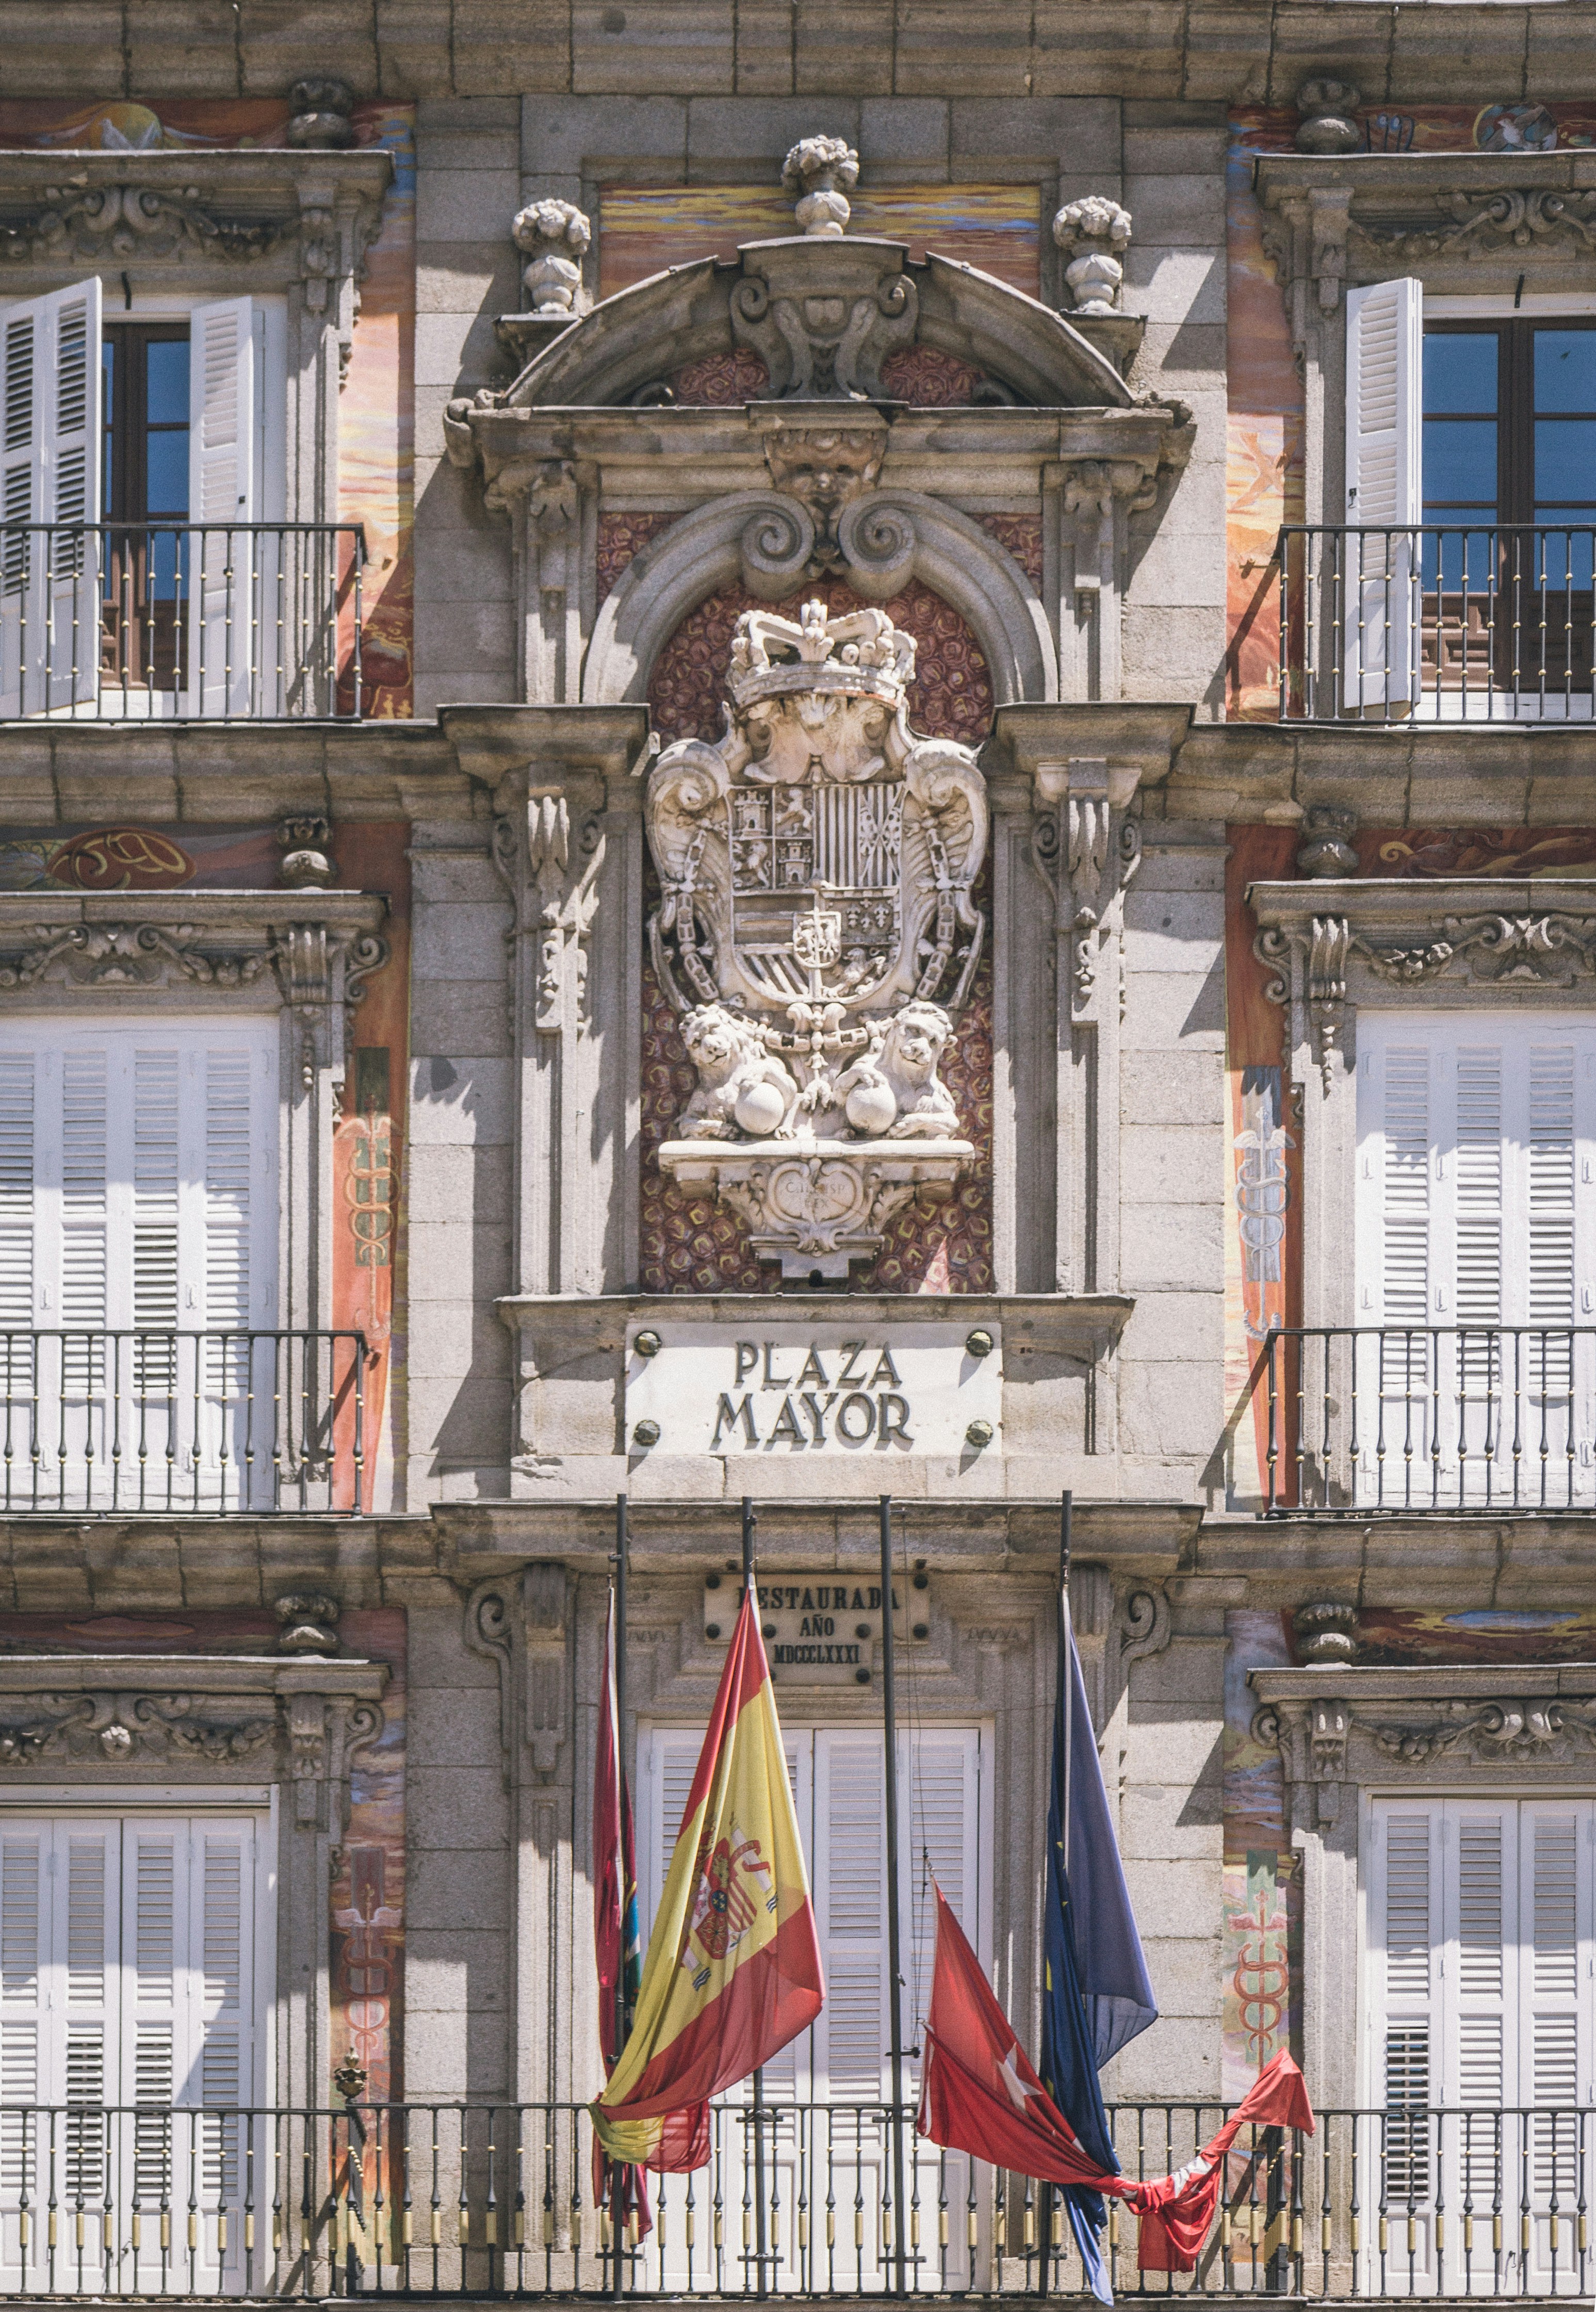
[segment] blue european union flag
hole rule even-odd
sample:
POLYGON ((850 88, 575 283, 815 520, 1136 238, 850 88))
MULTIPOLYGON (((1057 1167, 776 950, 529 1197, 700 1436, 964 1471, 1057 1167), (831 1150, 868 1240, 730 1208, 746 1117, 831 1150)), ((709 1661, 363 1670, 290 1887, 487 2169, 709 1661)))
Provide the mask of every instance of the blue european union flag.
MULTIPOLYGON (((1065 1601, 1061 1593, 1057 1686, 1048 1820, 1043 1951, 1044 1967, 1040 2076, 1083 2147, 1106 2173, 1118 2173, 1099 2081, 1099 2068, 1155 2019, 1157 2011, 1118 1853, 1065 1601)), ((1065 2206, 1089 2286, 1101 2302, 1113 2301, 1103 2246, 1106 2217, 1101 2195, 1081 2186, 1065 2191, 1065 2206)))

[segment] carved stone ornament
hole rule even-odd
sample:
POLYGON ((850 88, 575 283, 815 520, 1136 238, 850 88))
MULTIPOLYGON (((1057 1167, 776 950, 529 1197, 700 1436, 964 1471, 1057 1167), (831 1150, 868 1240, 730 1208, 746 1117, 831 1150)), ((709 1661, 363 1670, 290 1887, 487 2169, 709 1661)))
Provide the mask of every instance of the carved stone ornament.
POLYGON ((795 217, 803 232, 808 236, 839 237, 845 232, 852 211, 846 194, 856 186, 859 170, 858 154, 841 138, 818 136, 802 139, 786 153, 782 178, 783 189, 796 198, 795 217))
POLYGON ((1372 246, 1399 258, 1431 258, 1449 254, 1468 255, 1471 247, 1505 247, 1522 251, 1541 249, 1566 257, 1587 254, 1596 249, 1596 190, 1574 193, 1533 188, 1476 193, 1455 189, 1434 197, 1439 216, 1435 223, 1381 232, 1354 220, 1354 228, 1372 246))
POLYGON ((1361 101, 1361 92, 1355 84, 1333 78, 1309 79, 1299 90, 1295 104, 1302 117, 1293 140, 1299 151, 1317 154, 1353 153, 1363 147, 1364 136, 1353 116, 1361 101))
POLYGON ((798 624, 763 610, 744 613, 732 639, 727 734, 716 744, 680 740, 656 758, 645 793, 645 826, 664 893, 648 928, 653 956, 699 1081, 659 1160, 672 1175, 714 1187, 746 1214, 760 1257, 781 1259, 784 1275, 846 1277, 849 1261, 873 1254, 891 1215, 919 1191, 945 1198, 974 1157, 938 1067, 980 955, 986 925, 969 894, 987 850, 986 786, 969 747, 913 735, 904 712, 915 644, 873 608, 832 620, 819 601, 805 604, 798 624))
POLYGON ((798 539, 774 536, 775 512, 750 521, 741 545, 744 582, 763 595, 767 579, 780 585, 779 600, 801 579, 812 581, 832 573, 865 576, 867 594, 883 589, 882 600, 899 590, 910 576, 916 541, 908 516, 897 508, 881 511, 894 530, 890 550, 880 521, 859 536, 859 517, 849 518, 849 510, 875 490, 887 445, 887 423, 873 408, 846 414, 855 422, 819 426, 800 425, 764 413, 759 418, 765 463, 775 489, 802 506, 814 530, 809 556, 800 574, 793 570, 798 539))
POLYGON ((13 261, 75 258, 101 260, 168 255, 184 241, 206 256, 236 262, 262 257, 273 248, 282 228, 276 221, 227 215, 204 201, 195 188, 182 188, 171 193, 128 184, 45 188, 44 206, 27 215, 0 219, 0 251, 13 261))
POLYGON ((530 256, 522 276, 529 309, 534 315, 573 317, 590 310, 591 301, 583 291, 581 261, 592 242, 591 220, 579 208, 561 199, 548 198, 530 204, 518 211, 511 229, 516 247, 530 256))
POLYGON ((914 344, 918 319, 918 291, 913 279, 902 270, 900 251, 887 243, 844 241, 829 253, 824 293, 817 293, 813 268, 802 243, 767 242, 741 251, 745 276, 732 289, 729 312, 732 338, 762 359, 770 376, 766 397, 772 399, 886 399, 881 367, 890 354, 914 344))
POLYGON ((1132 237, 1132 216, 1119 204, 1102 196, 1091 195, 1068 203, 1055 215, 1052 226, 1053 238, 1059 250, 1071 257, 1065 276, 1072 300, 1072 312, 1099 316, 1118 311, 1123 279, 1122 256, 1132 237))
POLYGON ((285 135, 287 144, 297 149, 345 150, 355 142, 351 117, 355 101, 354 91, 346 82, 332 76, 316 75, 295 82, 290 94, 291 117, 285 135))
POLYGON ((1408 991, 1436 982, 1561 993, 1596 976, 1596 914, 1591 913, 1591 886, 1574 878, 1385 879, 1321 875, 1302 883, 1258 883, 1250 887, 1249 903, 1261 926, 1253 950, 1273 974, 1265 992, 1269 1000, 1299 1012, 1290 1032, 1293 1041, 1311 1040, 1329 1091, 1337 1051, 1344 1048, 1349 974, 1367 974, 1363 991, 1365 1001, 1382 986, 1408 991))

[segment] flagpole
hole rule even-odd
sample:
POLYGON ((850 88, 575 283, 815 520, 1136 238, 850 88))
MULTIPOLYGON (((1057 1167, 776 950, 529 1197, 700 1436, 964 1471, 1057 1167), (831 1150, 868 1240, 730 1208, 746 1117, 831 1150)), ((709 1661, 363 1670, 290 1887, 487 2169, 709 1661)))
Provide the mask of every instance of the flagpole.
POLYGON ((892 1496, 879 1497, 882 1638, 882 1662, 885 1764, 885 1828, 887 1849, 889 2006, 894 2218, 892 2234, 896 2293, 906 2293, 906 2206, 903 2131, 903 2049, 902 2045, 899 1831, 896 1739, 895 1670, 891 1570, 892 1496))
MULTIPOLYGON (((1071 1769, 1071 1745, 1075 1736, 1075 1681, 1068 1656, 1068 1553, 1071 1549, 1071 1527, 1075 1511, 1075 1497, 1067 1485, 1059 1510, 1059 1695, 1057 1706, 1064 1718, 1064 1878, 1068 1878, 1068 1773, 1071 1769)), ((1045 2297, 1050 2281, 1050 2264, 1059 2255, 1065 2243, 1051 2238, 1059 2222, 1059 2197, 1052 2185, 1043 2185, 1043 2207, 1041 2211, 1041 2292, 1045 2297)))
MULTIPOLYGON (((629 1544, 627 1496, 618 1492, 615 1504, 614 1701, 615 1721, 617 1872, 620 1934, 615 1992, 615 2032, 618 2063, 629 2035, 630 2019, 627 1993, 627 1893, 623 1859, 627 1782, 625 1755, 627 1617, 629 1544)), ((611 2168, 610 2220, 611 2242, 611 2296, 618 2299, 622 2295, 626 2185, 624 2168, 618 2162, 611 2168)))
MULTIPOLYGON (((756 2296, 762 2300, 767 2296, 767 2233, 764 2132, 764 2078, 762 2066, 756 2068, 752 2075, 756 2220, 755 2242, 756 2296)), ((753 1597, 756 1616, 759 1610, 755 1582, 755 1542, 758 1515, 750 1497, 741 1497, 742 1581, 744 1598, 753 1597)))

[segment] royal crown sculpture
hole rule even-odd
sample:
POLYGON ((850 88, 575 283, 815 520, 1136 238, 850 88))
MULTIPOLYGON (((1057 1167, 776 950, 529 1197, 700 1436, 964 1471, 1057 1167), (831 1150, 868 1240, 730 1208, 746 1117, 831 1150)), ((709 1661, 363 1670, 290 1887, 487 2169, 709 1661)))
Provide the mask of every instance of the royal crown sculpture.
POLYGON ((975 1155, 938 1067, 980 957, 986 924, 970 895, 987 843, 986 790, 970 748, 911 733, 904 707, 916 644, 873 607, 833 619, 819 600, 803 604, 798 623, 762 609, 743 614, 732 637, 725 732, 717 743, 681 740, 658 756, 647 782, 645 827, 663 892, 649 927, 653 959, 699 1080, 659 1159, 678 1180, 713 1190, 745 1215, 759 1256, 781 1260, 784 1277, 846 1278, 849 1262, 875 1253, 888 1222, 912 1196, 945 1202, 975 1155))

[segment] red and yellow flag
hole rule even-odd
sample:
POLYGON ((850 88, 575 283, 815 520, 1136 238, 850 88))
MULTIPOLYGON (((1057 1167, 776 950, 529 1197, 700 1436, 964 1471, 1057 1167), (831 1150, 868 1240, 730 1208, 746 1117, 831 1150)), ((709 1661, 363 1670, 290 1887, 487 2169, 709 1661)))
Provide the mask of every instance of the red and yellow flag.
POLYGON ((744 1597, 645 1956, 631 2036, 602 2093, 590 2107, 599 2138, 610 2159, 658 2165, 665 2138, 695 2147, 668 2159, 671 2167, 704 2164, 709 2137, 697 2109, 767 2062, 816 2019, 825 1998, 817 1932, 755 1598, 744 1597))

